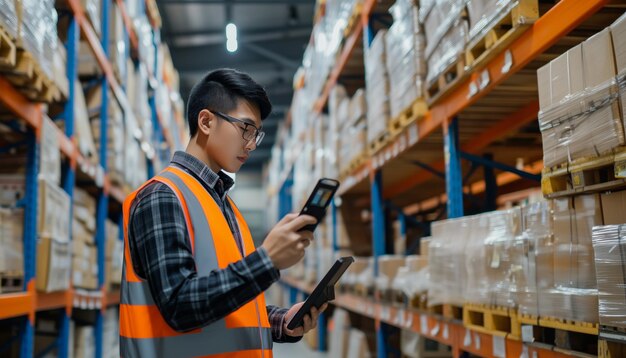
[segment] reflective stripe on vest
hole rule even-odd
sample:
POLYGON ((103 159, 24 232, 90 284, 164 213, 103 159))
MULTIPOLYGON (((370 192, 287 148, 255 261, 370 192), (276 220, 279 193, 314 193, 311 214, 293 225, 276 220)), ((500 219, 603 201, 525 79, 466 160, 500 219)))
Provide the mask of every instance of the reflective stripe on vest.
MULTIPOLYGON (((128 245, 128 222, 131 206, 137 194, 147 183, 127 198, 124 204, 125 252, 120 308, 120 349, 122 357, 156 357, 241 356, 271 357, 272 337, 263 294, 259 296, 225 317, 203 328, 184 333, 176 332, 165 321, 155 304, 147 282, 139 278, 134 271, 128 245)), ((152 180, 164 183, 173 190, 182 206, 187 224, 198 277, 208 276, 212 270, 224 268, 229 264, 243 259, 226 220, 218 205, 200 183, 190 175, 177 168, 169 167, 152 180)), ((237 219, 242 238, 245 256, 252 253, 254 246, 249 230, 240 212, 231 201, 232 207, 237 219)))

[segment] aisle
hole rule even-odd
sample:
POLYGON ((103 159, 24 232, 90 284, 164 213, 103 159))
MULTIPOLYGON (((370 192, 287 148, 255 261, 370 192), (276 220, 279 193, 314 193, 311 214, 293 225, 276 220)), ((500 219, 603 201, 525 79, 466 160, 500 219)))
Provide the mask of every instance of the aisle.
POLYGON ((299 341, 301 342, 290 344, 274 344, 273 354, 275 358, 291 358, 295 357, 302 358, 321 358, 328 357, 327 353, 318 352, 311 350, 305 341, 299 341))

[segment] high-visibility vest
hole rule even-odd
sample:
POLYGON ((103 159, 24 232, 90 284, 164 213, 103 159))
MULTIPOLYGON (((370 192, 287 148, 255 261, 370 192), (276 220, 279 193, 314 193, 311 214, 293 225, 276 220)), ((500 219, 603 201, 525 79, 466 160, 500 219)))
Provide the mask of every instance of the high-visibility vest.
MULTIPOLYGON (((128 244, 128 226, 131 207, 138 192, 150 182, 157 181, 166 185, 175 193, 183 209, 198 276, 208 276, 212 270, 224 269, 230 264, 241 260, 242 256, 224 215, 212 197, 193 176, 180 169, 170 166, 127 197, 123 205, 124 245, 124 261, 121 291, 120 314, 120 353, 123 358, 174 357, 272 357, 272 334, 267 314, 264 295, 260 295, 225 317, 202 328, 183 333, 175 331, 168 325, 155 304, 147 282, 135 274, 128 244)), ((243 250, 246 256, 251 254, 255 249, 249 229, 242 215, 231 201, 243 239, 243 250)))

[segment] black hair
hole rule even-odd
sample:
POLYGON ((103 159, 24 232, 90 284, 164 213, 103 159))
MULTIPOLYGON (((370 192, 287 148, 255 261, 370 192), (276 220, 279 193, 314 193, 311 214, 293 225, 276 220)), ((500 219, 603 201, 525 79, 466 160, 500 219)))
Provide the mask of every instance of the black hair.
POLYGON ((271 113, 272 107, 266 92, 263 87, 256 82, 247 74, 233 69, 224 68, 210 72, 203 77, 199 82, 195 84, 190 93, 187 108, 187 114, 190 134, 192 138, 197 132, 198 126, 197 122, 199 113, 203 110, 206 109, 227 113, 236 108, 239 100, 243 99, 258 107, 262 121, 271 113))

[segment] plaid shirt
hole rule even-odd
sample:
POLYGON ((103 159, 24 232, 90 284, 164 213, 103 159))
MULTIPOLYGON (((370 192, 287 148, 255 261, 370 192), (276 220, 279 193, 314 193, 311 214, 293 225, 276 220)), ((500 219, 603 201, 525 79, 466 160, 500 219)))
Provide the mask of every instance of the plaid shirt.
MULTIPOLYGON (((130 212, 129 229, 129 243, 135 271, 141 277, 146 279, 156 304, 167 323, 177 331, 187 331, 199 328, 225 317, 256 297, 278 280, 280 275, 264 249, 260 248, 251 254, 221 270, 215 270, 206 277, 198 277, 196 271, 182 208, 173 191, 163 183, 153 182, 139 192, 130 212)), ((184 152, 176 152, 171 163, 193 175, 205 188, 219 205, 241 250, 241 234, 232 208, 227 199, 227 192, 235 182, 223 172, 216 173, 198 159, 184 152)), ((296 342, 302 338, 283 335, 282 329, 287 309, 267 305, 267 312, 275 342, 296 342)))

